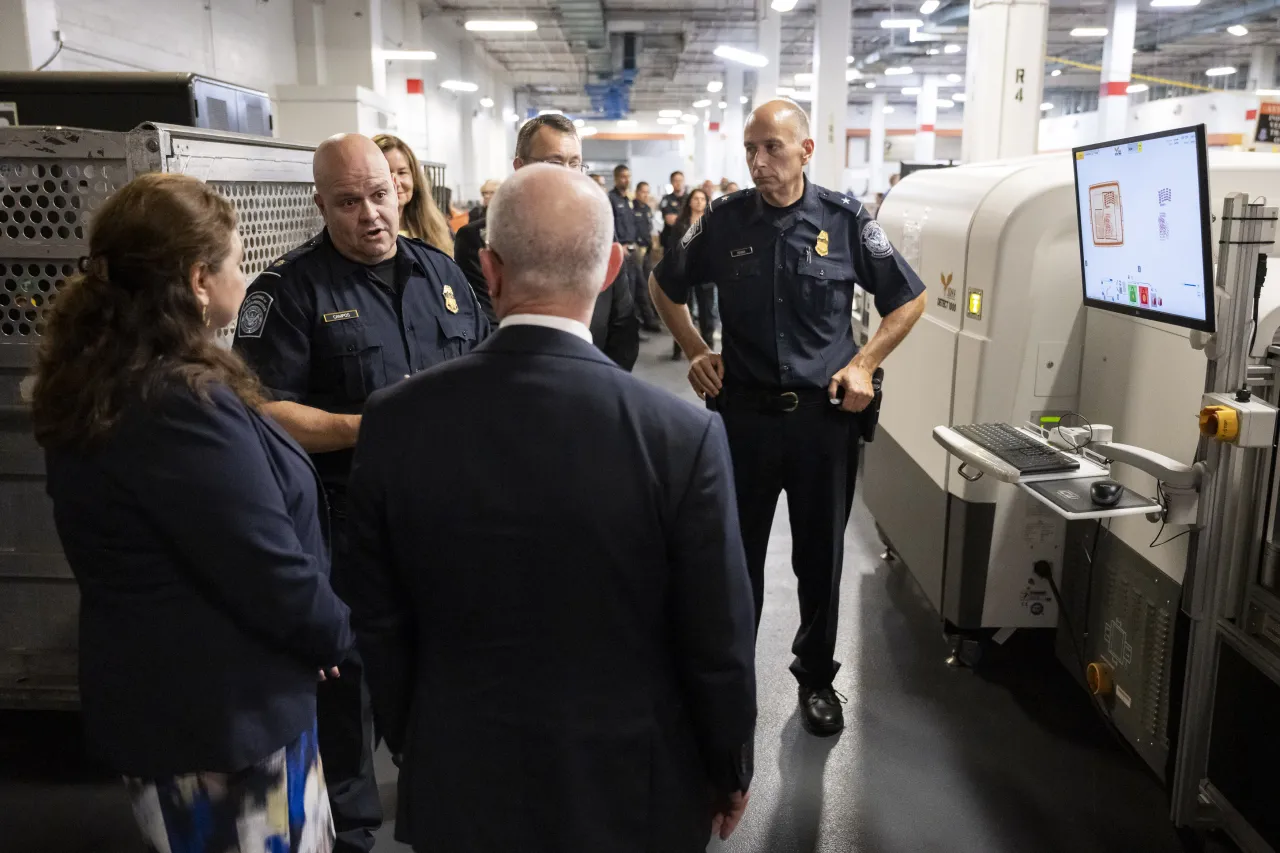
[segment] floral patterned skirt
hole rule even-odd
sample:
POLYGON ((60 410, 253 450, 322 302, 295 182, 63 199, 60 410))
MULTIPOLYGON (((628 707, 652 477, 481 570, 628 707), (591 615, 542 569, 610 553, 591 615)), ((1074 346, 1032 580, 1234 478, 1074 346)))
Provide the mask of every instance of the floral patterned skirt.
POLYGON ((137 820, 151 853, 331 853, 335 836, 314 726, 291 743, 252 767, 233 773, 200 772, 158 779, 124 778, 137 820))

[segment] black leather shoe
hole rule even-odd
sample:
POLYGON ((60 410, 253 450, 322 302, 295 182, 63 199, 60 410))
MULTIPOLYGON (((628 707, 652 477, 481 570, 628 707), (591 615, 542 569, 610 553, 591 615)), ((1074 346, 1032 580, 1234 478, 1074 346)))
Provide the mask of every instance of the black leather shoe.
POLYGON ((808 732, 818 737, 828 737, 839 733, 844 727, 842 704, 847 700, 830 686, 817 689, 800 686, 799 691, 799 704, 803 725, 808 732))

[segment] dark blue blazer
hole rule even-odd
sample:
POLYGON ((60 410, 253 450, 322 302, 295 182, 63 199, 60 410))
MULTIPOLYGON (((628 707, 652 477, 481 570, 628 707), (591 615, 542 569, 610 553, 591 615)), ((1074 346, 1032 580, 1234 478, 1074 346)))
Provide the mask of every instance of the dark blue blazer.
POLYGON ((701 853, 709 839, 711 793, 747 787, 755 716, 753 605, 738 523, 727 441, 719 418, 626 374, 591 344, 562 331, 518 325, 499 331, 471 353, 376 395, 365 410, 349 494, 354 586, 349 601, 381 729, 393 751, 402 753, 397 837, 423 850, 543 853, 701 853))
POLYGON ((280 428, 242 403, 225 386, 212 385, 208 402, 181 385, 134 404, 105 440, 86 451, 62 448, 46 451, 48 487, 63 548, 81 589, 80 684, 84 720, 92 746, 122 774, 149 777, 197 771, 235 771, 265 758, 314 724, 317 669, 337 664, 352 643, 347 609, 328 586, 327 519, 318 478, 305 452, 280 428))

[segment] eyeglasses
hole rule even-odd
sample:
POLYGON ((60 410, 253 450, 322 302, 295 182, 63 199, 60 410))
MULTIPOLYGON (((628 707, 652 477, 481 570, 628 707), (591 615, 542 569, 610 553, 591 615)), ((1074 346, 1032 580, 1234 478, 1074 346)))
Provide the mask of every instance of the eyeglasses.
POLYGON ((550 158, 548 159, 531 159, 526 162, 531 163, 539 163, 567 168, 584 173, 588 172, 588 167, 581 160, 571 160, 567 162, 558 158, 550 158))

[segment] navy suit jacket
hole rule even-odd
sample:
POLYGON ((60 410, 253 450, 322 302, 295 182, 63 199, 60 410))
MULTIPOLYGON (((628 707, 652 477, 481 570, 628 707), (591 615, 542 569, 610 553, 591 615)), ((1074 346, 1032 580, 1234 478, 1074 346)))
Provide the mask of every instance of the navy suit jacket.
POLYGON ((145 402, 135 402, 105 440, 88 450, 57 448, 46 451, 47 485, 63 550, 80 586, 80 687, 84 720, 92 746, 122 774, 149 777, 200 771, 236 771, 263 759, 314 726, 317 670, 337 664, 353 641, 346 607, 328 586, 327 520, 319 480, 305 452, 272 421, 247 407, 223 385, 212 385, 208 402, 183 386, 171 387, 145 402))
POLYGON ((349 492, 353 572, 361 581, 348 596, 381 730, 393 752, 402 753, 397 837, 422 849, 540 853, 701 853, 709 837, 712 794, 747 788, 755 715, 753 603, 740 536, 726 437, 719 418, 628 375, 590 344, 563 331, 516 325, 499 331, 471 353, 375 395, 366 408, 349 492))

